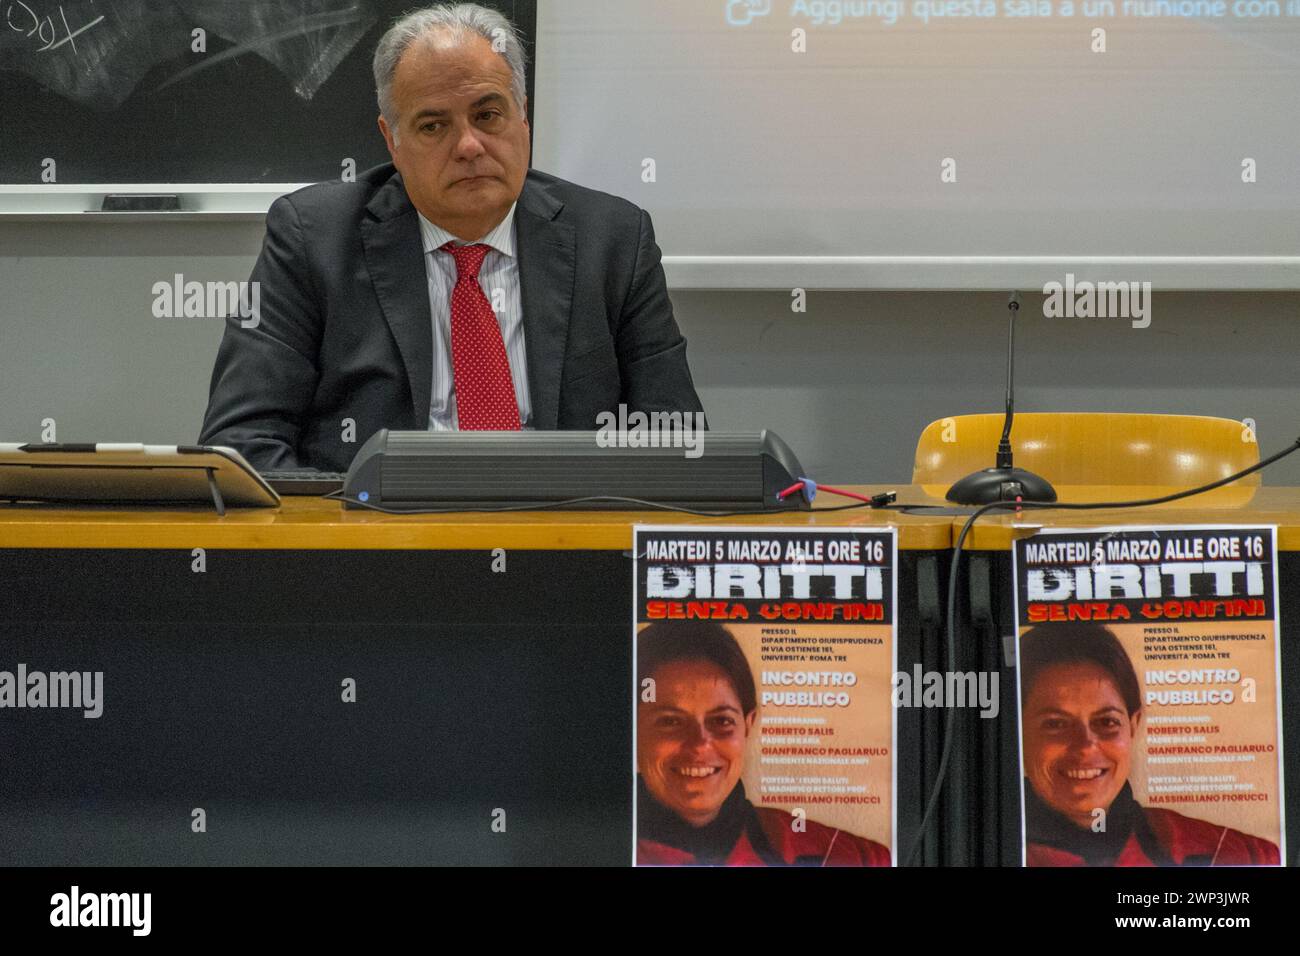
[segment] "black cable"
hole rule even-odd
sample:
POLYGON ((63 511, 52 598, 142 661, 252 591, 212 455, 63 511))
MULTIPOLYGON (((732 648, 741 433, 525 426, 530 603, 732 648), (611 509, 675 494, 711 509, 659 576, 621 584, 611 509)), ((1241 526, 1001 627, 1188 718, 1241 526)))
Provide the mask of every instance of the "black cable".
POLYGON ((589 496, 555 501, 506 506, 477 508, 456 507, 421 509, 398 509, 363 501, 339 491, 320 496, 324 498, 349 502, 364 508, 388 514, 508 513, 508 512, 553 510, 590 502, 620 502, 634 504, 652 510, 662 510, 708 517, 791 515, 833 512, 872 507, 871 503, 863 502, 808 510, 794 509, 781 509, 750 511, 707 511, 623 496, 589 496))
MULTIPOLYGON (((956 707, 949 707, 944 730, 944 742, 933 788, 922 817, 915 842, 905 865, 913 866, 923 844, 927 826, 936 809, 945 779, 955 733, 956 707)), ((966 538, 976 519, 985 512, 996 508, 998 503, 979 508, 966 522, 955 546, 949 580, 947 604, 947 635, 946 658, 948 669, 952 670, 956 655, 955 621, 956 605, 957 572, 961 551, 966 538)))
MULTIPOLYGON (((1300 449, 1300 437, 1291 446, 1233 475, 1195 488, 1158 497, 1123 502, 1072 503, 1050 502, 995 502, 980 507, 970 514, 955 543, 948 590, 946 651, 948 668, 953 670, 956 660, 956 593, 959 564, 966 539, 977 520, 989 511, 1029 509, 1096 510, 1148 507, 1201 494, 1239 480, 1268 466, 1300 449)), ((924 842, 926 829, 938 804, 953 746, 956 715, 956 708, 949 707, 944 733, 944 742, 935 782, 925 809, 914 845, 908 856, 906 865, 913 865, 924 842)), ((901 509, 910 506, 896 505, 901 509)))

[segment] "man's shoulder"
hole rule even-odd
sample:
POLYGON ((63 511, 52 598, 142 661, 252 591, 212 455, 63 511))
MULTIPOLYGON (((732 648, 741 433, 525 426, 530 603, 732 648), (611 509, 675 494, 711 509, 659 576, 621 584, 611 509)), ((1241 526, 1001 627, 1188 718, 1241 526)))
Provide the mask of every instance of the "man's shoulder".
MULTIPOLYGON (((282 196, 272 206, 271 217, 289 214, 299 221, 305 234, 325 235, 351 232, 360 221, 373 217, 386 220, 414 212, 399 174, 390 162, 357 173, 354 181, 330 180, 309 185, 282 196)), ((556 220, 632 242, 640 233, 642 209, 628 199, 569 181, 535 168, 529 168, 519 205, 545 220, 556 220)))
POLYGON ((564 202, 601 209, 616 209, 632 211, 639 211, 639 207, 626 198, 569 181, 536 168, 529 168, 526 180, 564 202))
POLYGON ((601 223, 607 226, 639 228, 642 209, 626 198, 575 183, 535 168, 530 168, 526 176, 525 191, 532 190, 556 204, 564 209, 559 214, 564 218, 601 223))
MULTIPOLYGON (((392 163, 385 163, 357 173, 353 181, 329 180, 307 185, 283 196, 297 209, 327 209, 365 208, 381 190, 392 185, 395 199, 405 200, 405 190, 392 163)), ((626 198, 581 185, 535 168, 527 170, 524 189, 556 202, 574 214, 610 215, 639 217, 641 208, 626 198)))
POLYGON ((351 180, 328 180, 306 186, 284 195, 279 200, 292 206, 300 214, 331 215, 339 217, 365 209, 378 193, 392 182, 400 199, 405 199, 405 192, 399 181, 393 182, 397 172, 390 162, 360 172, 351 180))

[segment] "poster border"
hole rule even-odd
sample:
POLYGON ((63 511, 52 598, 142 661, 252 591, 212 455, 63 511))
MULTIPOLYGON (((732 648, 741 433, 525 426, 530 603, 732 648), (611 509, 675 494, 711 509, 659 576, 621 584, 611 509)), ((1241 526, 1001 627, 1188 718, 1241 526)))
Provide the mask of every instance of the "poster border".
POLYGON ((1273 579, 1273 605, 1275 686, 1274 690, 1276 701, 1275 726, 1277 741, 1278 781, 1278 803, 1280 807, 1279 866, 1286 867, 1286 820, 1283 697, 1281 653, 1282 636, 1281 603, 1278 576, 1279 557, 1277 524, 1213 524, 1146 525, 1112 525, 1085 527, 1035 527, 1032 533, 1011 541, 1011 576, 1015 657, 1016 709, 1014 717, 1016 730, 1018 774, 1017 787, 1020 793, 1019 834, 1020 840, 1020 866, 1027 869, 1027 848, 1025 812, 1023 739, 1020 658, 1020 599, 1018 565, 1018 544, 1041 534, 1054 535, 1108 533, 1201 531, 1230 530, 1236 531, 1267 530, 1271 531, 1271 559, 1273 579))
POLYGON ((891 543, 891 593, 892 607, 890 720, 891 732, 891 789, 890 850, 891 868, 898 868, 898 781, 899 771, 897 741, 899 720, 892 693, 893 678, 898 672, 899 626, 898 584, 899 580, 898 550, 898 526, 893 524, 877 527, 815 526, 691 525, 632 524, 632 559, 633 563, 630 642, 632 691, 631 700, 631 800, 632 816, 630 857, 632 866, 637 868, 637 795, 636 778, 638 767, 637 742, 637 706, 640 690, 637 679, 635 649, 640 604, 639 581, 641 533, 676 532, 701 532, 743 533, 772 532, 808 535, 838 533, 874 535, 888 533, 891 543))

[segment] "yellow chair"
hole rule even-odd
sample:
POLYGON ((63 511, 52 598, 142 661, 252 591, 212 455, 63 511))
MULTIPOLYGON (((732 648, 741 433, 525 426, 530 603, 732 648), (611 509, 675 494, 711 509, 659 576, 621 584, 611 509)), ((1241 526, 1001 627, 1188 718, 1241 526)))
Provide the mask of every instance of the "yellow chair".
MULTIPOLYGON (((1035 473, 1054 484, 1062 501, 1117 500, 1135 497, 1155 497, 1174 490, 1196 487, 1227 476, 1259 462, 1259 446, 1252 431, 1238 420, 1201 416, 1107 413, 1016 413, 1011 438, 1015 466, 1035 473), (1084 493, 1077 486, 1091 486, 1092 490, 1084 493)), ((928 424, 917 444, 912 481, 933 497, 943 498, 952 483, 976 470, 993 466, 1004 420, 1003 413, 954 416, 928 424)), ((1261 480, 1257 473, 1214 493, 1215 505, 1248 502, 1261 480)))

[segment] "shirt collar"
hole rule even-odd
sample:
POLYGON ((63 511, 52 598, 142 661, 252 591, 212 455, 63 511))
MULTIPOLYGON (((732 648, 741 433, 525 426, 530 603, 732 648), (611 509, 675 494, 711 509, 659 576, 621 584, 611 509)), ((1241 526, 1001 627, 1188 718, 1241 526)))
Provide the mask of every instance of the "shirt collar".
MULTIPOLYGON (((511 205, 503 220, 485 236, 476 241, 487 245, 507 256, 513 258, 515 254, 515 242, 513 223, 517 201, 511 205)), ((448 242, 459 244, 467 244, 441 227, 431 222, 417 211, 424 253, 439 249, 448 242)))

